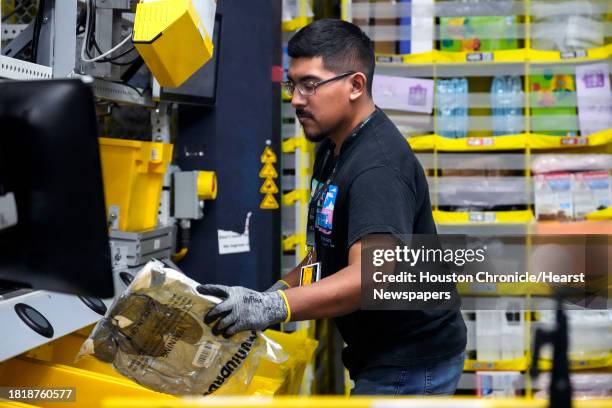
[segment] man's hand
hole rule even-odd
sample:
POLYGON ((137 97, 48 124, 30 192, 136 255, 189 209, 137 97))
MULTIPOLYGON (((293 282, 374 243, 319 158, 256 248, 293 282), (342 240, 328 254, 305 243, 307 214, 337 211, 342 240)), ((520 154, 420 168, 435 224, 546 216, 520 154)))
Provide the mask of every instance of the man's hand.
POLYGON ((214 296, 224 300, 210 310, 204 318, 204 322, 209 325, 217 320, 212 330, 213 334, 230 337, 239 332, 247 330, 264 330, 270 326, 287 320, 289 309, 283 294, 279 291, 263 293, 239 286, 232 287, 220 285, 201 285, 196 288, 200 294, 214 296))

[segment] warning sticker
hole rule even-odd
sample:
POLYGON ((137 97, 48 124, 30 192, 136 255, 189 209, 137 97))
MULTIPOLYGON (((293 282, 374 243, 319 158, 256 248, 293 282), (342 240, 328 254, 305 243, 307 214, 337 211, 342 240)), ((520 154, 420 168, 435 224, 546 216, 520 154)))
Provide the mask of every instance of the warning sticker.
POLYGON ((259 177, 262 178, 278 178, 278 174, 276 170, 270 163, 264 165, 264 166, 259 173, 259 177))
POLYGON ((264 150, 263 154, 260 157, 261 163, 267 164, 268 163, 276 163, 277 161, 277 157, 273 150, 272 151, 271 147, 267 146, 264 150))
POLYGON ((267 193, 261 203, 260 206, 261 209, 278 209, 279 207, 278 201, 276 199, 273 194, 267 193))
POLYGON ((279 192, 279 190, 276 184, 272 178, 266 178, 266 179, 260 189, 260 193, 265 194, 269 193, 271 194, 275 194, 279 192))

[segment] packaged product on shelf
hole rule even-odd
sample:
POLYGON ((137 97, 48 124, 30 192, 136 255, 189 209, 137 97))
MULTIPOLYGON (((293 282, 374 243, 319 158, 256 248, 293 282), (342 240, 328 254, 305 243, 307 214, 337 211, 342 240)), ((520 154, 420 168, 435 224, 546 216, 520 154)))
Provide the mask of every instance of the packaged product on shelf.
POLYGON ((604 44, 605 28, 603 17, 605 11, 602 2, 595 0, 534 0, 531 4, 531 12, 533 20, 531 31, 533 48, 544 50, 555 50, 563 52, 578 51, 602 46, 604 44))
POLYGON ((499 371, 495 372, 487 371, 476 371, 477 391, 477 396, 488 398, 499 398, 520 396, 524 388, 522 376, 521 372, 517 371, 499 371))
MULTIPOLYGON (((411 15, 409 20, 410 28, 410 36, 409 49, 407 49, 406 44, 402 42, 399 43, 400 48, 399 52, 402 54, 416 54, 429 52, 433 50, 434 36, 434 0, 399 0, 404 3, 411 3, 410 9, 411 15)), ((405 26, 407 19, 400 19, 400 25, 405 26)))
MULTIPOLYGON (((612 352, 612 311, 608 310, 566 310, 568 322, 569 340, 568 356, 572 360, 581 360, 598 359, 608 357, 612 352)), ((555 310, 541 310, 539 322, 536 323, 534 328, 552 329, 556 323, 555 310)), ((541 359, 552 360, 552 349, 548 346, 542 349, 541 359)))
POLYGON ((466 78, 454 78, 452 79, 438 79, 436 82, 437 104, 438 113, 437 118, 437 132, 442 136, 452 138, 462 138, 467 137, 469 126, 469 114, 468 105, 469 95, 468 82, 466 78))
POLYGON ((261 358, 266 358, 279 363, 287 357, 278 345, 260 333, 254 331, 239 333, 228 339, 212 334, 211 328, 204 323, 204 315, 221 300, 213 297, 200 295, 196 289, 198 283, 157 261, 151 261, 141 270, 127 289, 119 296, 82 346, 79 357, 92 355, 101 361, 112 364, 115 370, 132 380, 155 391, 178 395, 241 394, 247 389, 261 358))
MULTIPOLYGON (((570 374, 570 380, 572 387, 572 397, 577 400, 596 399, 607 399, 612 397, 612 373, 580 373, 574 372, 570 374)), ((550 375, 549 371, 541 373, 535 386, 539 391, 534 394, 535 398, 549 399, 550 375)))
POLYGON ((589 172, 584 172, 574 173, 572 180, 572 189, 574 205, 574 219, 584 219, 586 215, 592 212, 608 208, 612 206, 612 196, 610 175, 608 171, 593 171, 589 172))
POLYGON ((352 22, 357 25, 363 30, 367 33, 369 33, 370 20, 372 16, 370 2, 369 0, 352 0, 352 11, 353 17, 352 22))
POLYGON ((577 100, 580 131, 582 136, 586 136, 599 131, 608 129, 612 129, 612 93, 610 85, 610 71, 608 63, 593 64, 576 66, 576 80, 577 100))
POLYGON ((443 51, 451 51, 455 52, 464 51, 471 51, 476 52, 514 49, 518 48, 518 18, 515 16, 472 16, 468 17, 440 17, 440 49, 443 51))
POLYGON ((399 37, 399 32, 397 24, 397 13, 393 12, 390 13, 385 5, 393 7, 395 5, 393 1, 387 0, 373 0, 371 5, 373 9, 373 30, 374 36, 373 40, 374 44, 374 49, 376 53, 389 54, 397 54, 397 41, 399 37))
POLYGON ((523 310, 525 309, 525 298, 519 297, 500 297, 498 298, 476 298, 476 304, 479 310, 476 310, 476 354, 479 361, 514 360, 525 356, 525 342, 526 328, 523 310))
POLYGON ((577 136, 577 125, 576 108, 573 102, 575 89, 574 76, 566 74, 556 73, 550 68, 539 69, 533 68, 532 72, 535 74, 530 77, 531 82, 532 116, 532 132, 549 135, 564 136, 577 136))
POLYGON ((571 173, 565 172, 559 172, 557 173, 539 174, 534 176, 535 210, 536 218, 540 220, 570 220, 573 216, 572 177, 571 173))
POLYGON ((566 171, 608 170, 612 168, 612 154, 538 154, 532 156, 531 167, 533 173, 544 173, 566 171))
POLYGON ((315 15, 314 14, 309 2, 303 2, 299 0, 283 0, 282 5, 282 21, 285 22, 293 20, 300 17, 311 18, 315 15))
POLYGON ((491 90, 492 127, 494 136, 518 134, 523 132, 524 128, 523 103, 524 93, 520 76, 496 76, 493 80, 491 90))

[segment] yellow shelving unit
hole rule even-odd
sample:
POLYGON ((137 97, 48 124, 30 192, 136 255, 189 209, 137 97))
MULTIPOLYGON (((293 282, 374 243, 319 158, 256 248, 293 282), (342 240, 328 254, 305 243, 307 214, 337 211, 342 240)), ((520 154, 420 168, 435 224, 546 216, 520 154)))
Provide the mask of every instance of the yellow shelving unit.
MULTIPOLYGON (((400 54, 376 53, 377 73, 385 75, 431 78, 445 78, 456 69, 463 74, 457 76, 470 77, 470 87, 481 78, 503 75, 513 72, 523 77, 524 105, 524 132, 519 134, 496 136, 485 130, 470 131, 466 138, 449 138, 441 135, 435 102, 432 117, 435 129, 427 134, 406 134, 406 139, 414 152, 431 152, 434 164, 429 179, 437 192, 441 171, 438 165, 441 154, 450 153, 480 153, 490 155, 511 153, 525 155, 525 166, 523 172, 527 191, 531 194, 531 153, 558 152, 564 150, 570 152, 595 151, 612 153, 612 129, 607 129, 585 136, 554 136, 538 133, 536 126, 532 126, 532 100, 530 96, 533 72, 544 67, 553 66, 572 70, 572 66, 592 63, 609 62, 612 57, 612 42, 600 47, 574 52, 536 50, 531 40, 534 23, 529 11, 534 0, 526 0, 523 4, 523 15, 520 21, 524 26, 524 38, 517 49, 475 52, 452 52, 436 50, 418 54, 400 54)), ((587 221, 560 223, 535 222, 532 205, 521 211, 486 211, 460 212, 442 211, 435 199, 432 200, 434 220, 439 225, 456 227, 503 226, 523 225, 527 234, 556 234, 611 233, 612 208, 588 214, 587 221)), ((484 289, 461 284, 457 286, 462 295, 479 296, 525 296, 528 302, 531 297, 550 295, 550 288, 546 285, 531 285, 523 287, 512 284, 496 284, 484 289)), ((512 360, 488 361, 466 360, 464 370, 470 372, 489 370, 526 372, 531 365, 530 351, 531 319, 526 319, 526 352, 524 357, 512 360)), ((612 369, 612 355, 595 359, 570 360, 571 370, 612 369)), ((352 21, 351 0, 342 0, 342 18, 352 21)), ((484 116, 492 114, 481 105, 477 108, 469 107, 471 116, 484 116)), ((526 374, 526 397, 532 397, 531 381, 526 374)), ((538 363, 543 370, 550 369, 550 361, 542 360, 538 363)), ((612 20, 612 14, 607 13, 608 25, 612 20)), ((531 245, 530 237, 526 236, 527 246, 531 245)), ((482 92, 486 87, 482 86, 475 92, 482 92)))
POLYGON ((312 10, 312 2, 309 0, 297 0, 297 14, 293 19, 287 20, 282 21, 282 31, 287 32, 295 31, 309 24, 313 19, 309 12, 312 10))

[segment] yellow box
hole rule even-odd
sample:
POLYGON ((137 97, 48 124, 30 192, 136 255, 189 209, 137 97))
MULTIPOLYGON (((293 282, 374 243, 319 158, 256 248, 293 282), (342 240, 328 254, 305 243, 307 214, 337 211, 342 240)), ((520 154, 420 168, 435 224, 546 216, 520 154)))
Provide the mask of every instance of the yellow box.
POLYGON ((118 229, 125 231, 139 231, 149 229, 156 226, 164 175, 172 158, 173 145, 155 142, 150 142, 105 138, 99 138, 107 214, 118 213, 118 229))
POLYGON ((178 87, 207 62, 213 56, 212 29, 206 30, 191 0, 162 0, 155 2, 139 3, 137 7, 133 35, 133 44, 158 82, 164 87, 178 87))

